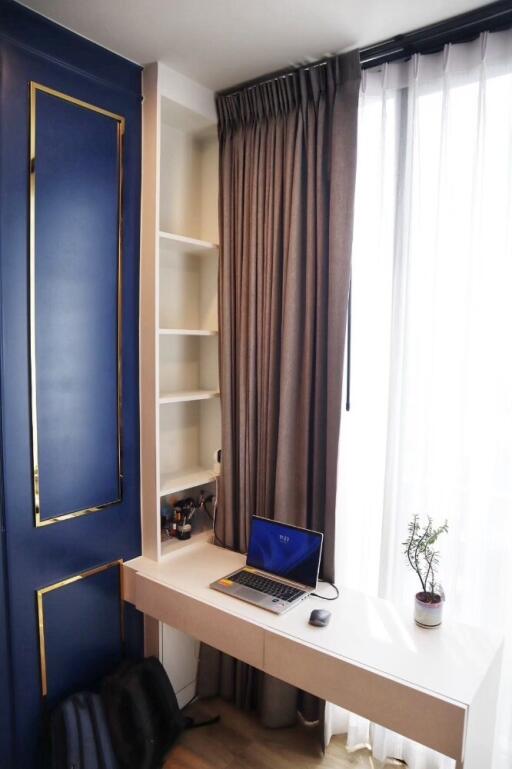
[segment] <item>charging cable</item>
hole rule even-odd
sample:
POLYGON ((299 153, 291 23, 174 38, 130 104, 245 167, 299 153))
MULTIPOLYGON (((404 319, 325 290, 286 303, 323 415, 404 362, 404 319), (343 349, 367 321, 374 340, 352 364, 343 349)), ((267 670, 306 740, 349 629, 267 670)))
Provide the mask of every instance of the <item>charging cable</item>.
POLYGON ((337 586, 333 583, 329 582, 325 580, 318 580, 321 582, 329 585, 333 588, 335 592, 335 596, 327 596, 321 595, 317 593, 312 593, 309 595, 319 598, 323 600, 332 601, 337 600, 340 595, 340 591, 337 586))

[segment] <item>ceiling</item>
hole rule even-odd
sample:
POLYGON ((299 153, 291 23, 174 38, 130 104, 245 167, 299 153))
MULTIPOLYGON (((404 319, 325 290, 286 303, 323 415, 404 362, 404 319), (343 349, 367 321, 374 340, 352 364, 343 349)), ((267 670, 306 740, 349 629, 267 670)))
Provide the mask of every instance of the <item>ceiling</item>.
POLYGON ((24 0, 24 4, 76 32, 140 64, 160 60, 181 73, 215 90, 221 89, 289 65, 313 60, 331 54, 374 43, 483 5, 482 0, 341 0, 24 0))

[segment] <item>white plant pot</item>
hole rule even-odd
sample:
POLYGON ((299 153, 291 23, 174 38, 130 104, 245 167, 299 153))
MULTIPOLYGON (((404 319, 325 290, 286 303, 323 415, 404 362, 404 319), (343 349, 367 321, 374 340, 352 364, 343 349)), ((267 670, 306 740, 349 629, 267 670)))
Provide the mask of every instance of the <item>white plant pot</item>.
POLYGON ((425 628, 433 628, 437 627, 441 624, 442 620, 443 604, 444 602, 441 596, 436 596, 440 600, 433 602, 429 602, 421 599, 424 593, 417 593, 415 599, 415 621, 418 626, 425 628))

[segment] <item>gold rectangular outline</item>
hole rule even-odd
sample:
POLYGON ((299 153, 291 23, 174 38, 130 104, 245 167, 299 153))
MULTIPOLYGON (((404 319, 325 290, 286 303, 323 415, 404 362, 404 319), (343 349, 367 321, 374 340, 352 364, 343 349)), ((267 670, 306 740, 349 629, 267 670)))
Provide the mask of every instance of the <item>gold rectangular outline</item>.
POLYGON ((44 596, 49 593, 69 585, 96 575, 116 566, 119 568, 120 612, 120 632, 121 644, 124 644, 125 637, 124 610, 122 595, 122 569, 123 559, 118 559, 102 566, 91 569, 74 576, 37 590, 36 592, 39 638, 39 648, 42 696, 46 697, 48 692, 47 679, 46 634, 45 629, 44 596))
POLYGON ((124 117, 30 80, 30 170, 29 193, 29 294, 30 316, 29 332, 30 340, 30 388, 33 472, 34 520, 37 528, 89 514, 121 502, 123 491, 123 459, 122 444, 123 438, 122 407, 122 266, 124 190, 124 159, 125 121, 124 117), (118 164, 118 247, 117 270, 117 386, 118 466, 118 498, 92 507, 42 519, 39 478, 37 407, 36 344, 35 259, 35 221, 36 217, 35 204, 36 182, 36 101, 38 92, 45 93, 80 107, 108 117, 117 121, 118 164))

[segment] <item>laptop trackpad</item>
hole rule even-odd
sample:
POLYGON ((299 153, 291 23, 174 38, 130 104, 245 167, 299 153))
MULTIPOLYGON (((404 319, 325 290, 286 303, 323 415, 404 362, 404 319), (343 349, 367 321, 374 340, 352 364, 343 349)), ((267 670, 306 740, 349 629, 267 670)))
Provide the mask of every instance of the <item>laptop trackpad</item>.
POLYGON ((269 597, 265 594, 246 586, 240 585, 233 591, 230 593, 235 595, 239 598, 247 600, 253 603, 264 603, 269 597))

